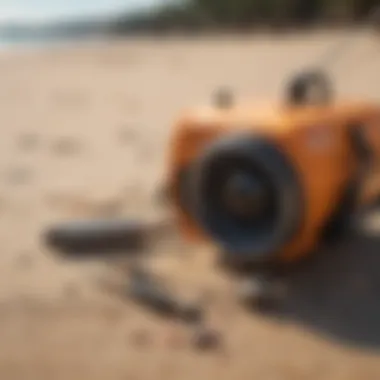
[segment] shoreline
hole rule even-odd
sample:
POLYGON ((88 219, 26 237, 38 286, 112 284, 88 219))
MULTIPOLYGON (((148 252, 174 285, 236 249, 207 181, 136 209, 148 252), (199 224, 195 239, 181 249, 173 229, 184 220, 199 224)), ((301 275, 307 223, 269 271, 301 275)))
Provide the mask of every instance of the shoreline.
POLYGON ((140 41, 140 42, 149 41, 188 41, 206 40, 215 41, 226 39, 229 41, 236 39, 255 39, 268 38, 281 39, 286 38, 295 39, 301 39, 317 37, 323 37, 327 35, 338 36, 350 34, 357 34, 364 33, 376 35, 377 32, 370 27, 350 26, 334 26, 330 27, 323 25, 321 26, 313 26, 302 28, 291 27, 278 30, 268 27, 263 27, 245 31, 223 30, 214 30, 194 32, 189 32, 177 30, 170 32, 156 32, 127 33, 123 34, 111 33, 95 34, 87 36, 78 36, 78 38, 68 37, 58 37, 34 38, 21 40, 17 42, 10 41, 0 35, 0 51, 25 50, 57 48, 69 46, 83 46, 117 42, 140 41))

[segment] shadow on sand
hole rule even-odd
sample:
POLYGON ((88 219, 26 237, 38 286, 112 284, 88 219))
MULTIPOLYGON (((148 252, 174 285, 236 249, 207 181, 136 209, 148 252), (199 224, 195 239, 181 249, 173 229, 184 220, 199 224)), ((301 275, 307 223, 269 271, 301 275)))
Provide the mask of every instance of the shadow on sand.
POLYGON ((347 344, 380 350, 380 212, 376 210, 377 216, 373 211, 358 222, 350 235, 337 245, 318 253, 300 270, 287 276, 286 280, 289 290, 286 297, 278 308, 269 312, 272 316, 282 318, 305 325, 309 328, 347 344), (376 228, 369 229, 364 222, 370 222, 369 217, 378 219, 372 223, 376 228))

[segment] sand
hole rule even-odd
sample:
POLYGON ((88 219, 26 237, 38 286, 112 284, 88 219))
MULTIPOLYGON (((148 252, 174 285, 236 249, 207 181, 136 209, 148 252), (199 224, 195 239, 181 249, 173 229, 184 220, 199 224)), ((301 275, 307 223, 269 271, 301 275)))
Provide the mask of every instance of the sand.
MULTIPOLYGON (((60 260, 41 243, 41 234, 48 224, 67 218, 101 215, 150 217, 157 212, 151 196, 164 174, 166 146, 174 120, 182 108, 211 101, 213 91, 220 86, 231 86, 238 97, 277 98, 281 93, 284 81, 294 70, 305 67, 348 33, 317 32, 303 35, 265 35, 198 38, 143 38, 21 52, 1 52, 0 57, 0 324, 0 380, 111 379, 135 380, 166 379, 246 379, 285 380, 312 379, 330 380, 379 379, 380 371, 377 349, 345 342, 292 319, 286 321, 244 312, 229 294, 229 283, 213 267, 208 250, 191 250, 185 254, 182 248, 169 244, 161 248, 168 257, 162 267, 182 287, 199 291, 206 288, 212 295, 208 308, 213 326, 220 331, 225 342, 222 349, 207 354, 192 348, 189 329, 153 316, 129 302, 106 293, 96 283, 96 278, 105 271, 103 263, 71 263, 60 260)), ((380 40, 371 33, 352 33, 352 48, 332 68, 339 94, 380 99, 380 40)))

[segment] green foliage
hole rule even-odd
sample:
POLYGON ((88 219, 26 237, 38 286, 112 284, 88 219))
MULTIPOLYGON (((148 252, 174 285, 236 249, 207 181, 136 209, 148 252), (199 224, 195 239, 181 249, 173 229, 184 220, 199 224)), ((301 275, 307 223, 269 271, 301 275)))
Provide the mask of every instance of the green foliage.
POLYGON ((129 17, 122 18, 117 22, 114 30, 119 31, 149 30, 188 29, 196 30, 204 28, 221 28, 228 29, 253 28, 260 25, 286 25, 293 26, 327 22, 332 23, 342 22, 353 23, 364 19, 376 6, 380 8, 380 0, 188 0, 178 1, 168 3, 153 13, 136 15, 129 17))
POLYGON ((366 16, 371 10, 380 5, 380 0, 192 0, 198 7, 208 14, 213 16, 216 22, 222 25, 234 25, 238 26, 244 24, 269 23, 278 21, 293 24, 301 23, 322 22, 330 17, 336 17, 350 21, 358 20, 366 16))

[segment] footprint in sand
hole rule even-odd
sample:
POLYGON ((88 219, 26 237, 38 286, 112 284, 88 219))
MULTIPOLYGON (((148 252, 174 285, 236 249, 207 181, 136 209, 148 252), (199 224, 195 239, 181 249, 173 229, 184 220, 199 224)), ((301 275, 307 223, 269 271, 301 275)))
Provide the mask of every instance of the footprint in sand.
POLYGON ((31 270, 34 264, 34 258, 32 253, 26 252, 22 252, 16 257, 15 261, 15 265, 17 269, 24 270, 31 270))
POLYGON ((32 170, 30 168, 26 167, 14 167, 9 170, 6 174, 7 179, 10 184, 13 185, 24 185, 30 182, 33 176, 32 170))
POLYGON ((133 126, 123 126, 118 133, 118 141, 123 145, 127 145, 135 143, 138 138, 138 133, 137 128, 139 127, 133 126))
POLYGON ((127 342, 128 344, 132 344, 134 348, 145 349, 151 347, 153 344, 153 338, 152 334, 148 331, 143 329, 136 329, 136 330, 129 332, 128 336, 127 337, 127 342))
POLYGON ((60 137, 53 142, 52 147, 52 152, 57 155, 60 156, 71 156, 79 154, 82 151, 83 147, 81 142, 77 139, 73 137, 60 137))
POLYGON ((34 150, 38 148, 40 141, 40 137, 38 134, 34 133, 27 133, 22 135, 21 135, 18 141, 18 145, 22 151, 26 151, 29 152, 34 150))

